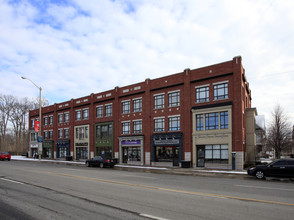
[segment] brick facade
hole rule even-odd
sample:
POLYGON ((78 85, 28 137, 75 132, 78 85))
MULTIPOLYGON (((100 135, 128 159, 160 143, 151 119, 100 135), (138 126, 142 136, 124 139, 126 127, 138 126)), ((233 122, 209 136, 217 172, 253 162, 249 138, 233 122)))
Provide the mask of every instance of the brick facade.
MULTIPOLYGON (((190 161, 194 167, 198 166, 197 149, 205 149, 204 167, 212 166, 230 168, 232 167, 232 153, 236 153, 237 167, 241 169, 246 158, 246 109, 251 107, 251 93, 242 64, 242 57, 235 57, 230 61, 192 70, 186 68, 183 72, 151 80, 147 79, 143 82, 123 87, 115 87, 114 89, 42 108, 42 134, 47 147, 53 146, 49 155, 46 149, 46 156, 43 149, 43 157, 60 158, 67 156, 82 160, 101 154, 110 155, 118 159, 120 163, 161 166, 179 166, 183 160, 190 161), (202 124, 206 126, 203 130, 198 130, 196 117, 200 114, 205 118, 202 124), (216 158, 221 151, 220 160, 209 160, 211 151, 216 158), (46 117, 53 117, 52 124, 44 123, 46 117), (47 135, 45 140, 43 132, 52 132, 52 136, 47 135), (218 141, 223 150, 218 151, 218 141), (196 89, 198 91, 199 101, 197 98, 196 89), (216 127, 212 130, 211 123, 216 127), (209 150, 211 146, 216 149, 209 150), (222 123, 226 123, 224 129, 222 123)), ((39 109, 30 111, 30 129, 33 125, 33 121, 39 117, 39 109)), ((36 149, 36 140, 31 140, 29 146, 29 155, 32 156, 36 149)), ((35 132, 31 128, 31 133, 35 132)))

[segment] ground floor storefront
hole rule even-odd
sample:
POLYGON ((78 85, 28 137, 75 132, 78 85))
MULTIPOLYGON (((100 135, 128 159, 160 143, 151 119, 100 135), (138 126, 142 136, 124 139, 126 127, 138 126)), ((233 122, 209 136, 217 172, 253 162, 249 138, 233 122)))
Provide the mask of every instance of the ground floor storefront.
POLYGON ((144 163, 144 136, 131 136, 127 137, 120 137, 119 140, 119 161, 124 164, 143 165, 144 163))
POLYGON ((70 156, 70 140, 57 140, 56 143, 56 158, 67 158, 65 157, 70 156))
POLYGON ((44 158, 53 159, 53 153, 54 145, 54 141, 50 140, 46 141, 44 141, 43 144, 42 157, 44 158))

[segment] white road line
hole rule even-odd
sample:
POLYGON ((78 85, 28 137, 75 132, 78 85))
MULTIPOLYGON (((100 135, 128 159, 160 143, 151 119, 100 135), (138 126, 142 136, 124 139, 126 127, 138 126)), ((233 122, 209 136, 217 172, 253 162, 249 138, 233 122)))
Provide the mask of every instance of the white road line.
POLYGON ((158 220, 169 220, 164 218, 159 217, 146 214, 140 214, 140 216, 146 217, 151 219, 158 220))
POLYGON ((1 179, 6 181, 15 183, 20 184, 25 184, 17 181, 16 181, 4 178, 0 178, 1 179))
POLYGON ((243 185, 236 185, 234 186, 240 187, 253 188, 262 189, 275 190, 286 191, 290 191, 294 192, 294 189, 290 189, 278 188, 264 187, 257 186, 243 185))

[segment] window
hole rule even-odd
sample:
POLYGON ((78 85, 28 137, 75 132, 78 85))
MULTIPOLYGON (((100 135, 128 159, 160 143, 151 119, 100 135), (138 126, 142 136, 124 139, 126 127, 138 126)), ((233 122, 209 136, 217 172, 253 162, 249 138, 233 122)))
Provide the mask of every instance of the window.
POLYGON ((205 162, 208 163, 223 163, 227 164, 228 162, 228 145, 206 145, 205 148, 205 162))
POLYGON ((203 114, 200 114, 196 115, 196 130, 198 131, 202 131, 204 127, 204 125, 203 114))
POLYGON ((172 92, 168 94, 169 100, 169 107, 179 106, 180 104, 180 92, 178 91, 176 92, 172 92))
POLYGON ((35 119, 32 119, 31 122, 31 123, 32 126, 30 127, 34 128, 35 126, 35 119))
POLYGON ((205 129, 207 130, 211 130, 218 129, 218 113, 207 113, 209 114, 205 114, 205 129))
POLYGON ((180 117, 178 116, 176 117, 169 117, 169 131, 176 131, 180 130, 180 117))
POLYGON ((224 83, 220 84, 214 85, 214 100, 216 100, 227 99, 228 97, 228 83, 224 83))
POLYGON ((58 123, 62 123, 63 121, 63 114, 59 114, 58 117, 58 123))
POLYGON ((105 125, 96 125, 96 138, 107 138, 112 137, 113 133, 113 128, 112 124, 109 124, 105 125))
POLYGON ((89 119, 89 109, 83 109, 83 118, 84 120, 89 119))
POLYGON ((122 113, 125 114, 126 114, 130 113, 130 101, 125 101, 123 102, 122 103, 122 113))
POLYGON ((63 138, 63 131, 64 130, 60 129, 58 131, 58 137, 59 139, 63 138))
POLYGON ((67 112, 68 113, 64 113, 65 121, 65 122, 69 122, 69 113, 67 112))
POLYGON ((130 132, 130 122, 123 122, 122 125, 122 133, 125 134, 129 134, 130 132))
POLYGON ((206 87, 196 88, 196 101, 197 103, 204 102, 208 102, 209 100, 209 86, 204 86, 206 87))
POLYGON ((101 136, 101 128, 100 130, 101 126, 99 125, 97 125, 96 128, 96 138, 100 138, 101 136))
POLYGON ((37 141, 37 133, 31 133, 31 141, 37 141))
POLYGON ((112 104, 108 105, 105 106, 105 111, 106 117, 108 117, 112 116, 112 104))
POLYGON ((228 129, 228 123, 229 125, 228 118, 228 112, 226 111, 224 112, 220 112, 220 129, 228 129))
POLYGON ((44 131, 44 139, 48 139, 48 131, 44 131))
POLYGON ((49 139, 53 139, 53 131, 51 129, 49 132, 49 139))
POLYGON ((76 113, 76 120, 81 120, 81 110, 77 110, 76 113))
POLYGON ((161 132, 165 130, 165 125, 164 127, 165 122, 164 118, 157 118, 159 119, 155 119, 154 122, 155 128, 155 132, 161 132))
POLYGON ((155 95, 154 98, 154 105, 155 109, 165 108, 164 107, 164 94, 160 94, 162 95, 155 95))
POLYGON ((67 128, 68 129, 64 129, 64 138, 69 138, 69 129, 67 128))
POLYGON ((133 101, 133 111, 136 112, 141 112, 142 110, 142 99, 136 99, 134 100, 133 101))
POLYGON ((80 128, 76 128, 76 139, 83 140, 83 139, 87 139, 88 137, 88 129, 90 128, 86 127, 78 127, 80 128))
POLYGON ((49 116, 49 124, 52 125, 53 123, 53 116, 49 116))
POLYGON ((99 106, 97 107, 96 108, 96 114, 97 118, 102 118, 103 116, 103 106, 99 106))
POLYGON ((44 125, 48 125, 48 117, 45 117, 44 120, 44 125))
POLYGON ((108 137, 108 126, 106 125, 102 125, 101 128, 101 138, 106 137, 108 137))
POLYGON ((142 133, 142 121, 134 121, 133 123, 134 133, 142 133))

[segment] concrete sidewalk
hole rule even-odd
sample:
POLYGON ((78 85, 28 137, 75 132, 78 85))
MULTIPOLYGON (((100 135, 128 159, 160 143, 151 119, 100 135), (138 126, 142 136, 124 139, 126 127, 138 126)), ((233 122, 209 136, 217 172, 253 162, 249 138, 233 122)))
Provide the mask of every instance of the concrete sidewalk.
MULTIPOLYGON (((182 175, 186 175, 199 176, 197 175, 206 176, 224 176, 224 175, 228 177, 241 177, 243 178, 248 176, 246 171, 234 171, 230 170, 202 169, 204 168, 199 169, 195 168, 163 167, 138 166, 124 165, 119 164, 115 165, 114 169, 121 170, 125 170, 143 172, 173 174, 182 175)), ((42 160, 37 159, 29 158, 22 156, 12 156, 11 159, 14 160, 30 161, 37 162, 52 163, 68 165, 79 166, 85 166, 85 162, 72 161, 41 159, 42 160)))

